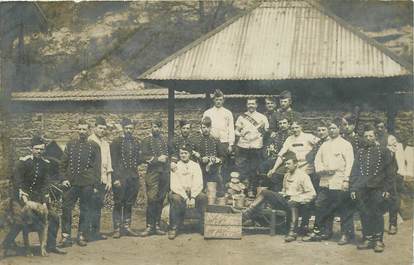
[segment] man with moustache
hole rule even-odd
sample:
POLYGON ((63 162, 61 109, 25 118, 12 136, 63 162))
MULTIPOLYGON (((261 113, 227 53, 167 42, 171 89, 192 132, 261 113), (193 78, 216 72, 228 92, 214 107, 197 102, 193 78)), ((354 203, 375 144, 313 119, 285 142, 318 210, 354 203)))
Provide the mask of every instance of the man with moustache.
POLYGON ((62 245, 65 247, 72 246, 73 242, 71 236, 72 214, 72 210, 79 199, 80 202, 80 211, 78 231, 77 242, 79 246, 86 246, 88 232, 91 225, 90 221, 93 211, 91 203, 93 197, 98 191, 98 187, 101 182, 101 158, 99 145, 92 141, 88 140, 89 125, 84 119, 80 119, 78 123, 78 128, 79 138, 71 140, 67 143, 61 160, 60 171, 64 180, 61 184, 68 190, 63 194, 62 217, 62 245))
POLYGON ((392 159, 390 151, 380 145, 377 141, 374 126, 366 125, 364 129, 364 141, 360 148, 357 152, 351 173, 349 185, 350 185, 351 198, 356 201, 361 218, 363 237, 363 242, 356 247, 361 250, 366 249, 374 249, 375 252, 383 252, 385 246, 383 242, 384 222, 383 214, 385 213, 386 202, 389 198, 393 183, 393 174, 391 165, 392 159))
POLYGON ((129 118, 123 118, 121 121, 123 135, 113 140, 110 147, 114 170, 112 179, 113 185, 112 185, 114 205, 113 212, 113 225, 114 229, 113 238, 117 239, 123 236, 139 236, 131 229, 132 215, 132 208, 136 201, 139 189, 139 180, 138 169, 141 159, 141 150, 139 140, 133 136, 134 124, 129 118))
POLYGON ((111 190, 112 186, 112 173, 113 171, 109 144, 104 138, 107 129, 107 125, 105 119, 100 116, 96 117, 95 126, 93 134, 88 137, 88 140, 94 142, 99 145, 101 154, 101 176, 100 183, 96 185, 97 192, 94 195, 91 202, 92 203, 91 224, 90 231, 88 235, 88 240, 91 241, 100 240, 104 240, 108 238, 100 232, 100 228, 101 210, 104 204, 104 199, 106 194, 111 190))
MULTIPOLYGON (((298 112, 294 111, 292 107, 292 96, 290 91, 286 90, 280 93, 279 100, 279 104, 280 108, 277 109, 271 116, 270 121, 269 119, 270 128, 276 131, 280 128, 278 128, 278 123, 281 118, 285 117, 289 120, 291 121, 299 119, 300 116, 298 112)), ((271 133, 274 134, 274 132, 271 133)))
POLYGON ((180 135, 178 135, 174 137, 173 148, 171 158, 172 162, 177 162, 179 159, 179 147, 185 144, 190 144, 192 147, 193 143, 193 140, 190 134, 191 134, 191 124, 189 120, 183 119, 179 121, 180 135))
POLYGON ((139 235, 143 237, 153 235, 165 235, 165 231, 161 230, 160 224, 163 202, 169 190, 169 173, 170 169, 168 155, 169 155, 167 141, 161 133, 162 125, 162 121, 159 119, 152 121, 151 134, 142 141, 142 158, 147 164, 146 183, 147 201, 146 220, 147 226, 144 232, 139 235))
POLYGON ((235 159, 236 167, 239 169, 240 175, 241 180, 249 179, 248 196, 251 197, 255 197, 255 190, 258 186, 259 179, 257 176, 257 170, 261 159, 263 144, 263 137, 269 127, 268 119, 262 114, 256 111, 257 107, 257 98, 249 97, 246 102, 247 111, 239 116, 236 122, 236 128, 235 133, 239 138, 236 150, 235 159))

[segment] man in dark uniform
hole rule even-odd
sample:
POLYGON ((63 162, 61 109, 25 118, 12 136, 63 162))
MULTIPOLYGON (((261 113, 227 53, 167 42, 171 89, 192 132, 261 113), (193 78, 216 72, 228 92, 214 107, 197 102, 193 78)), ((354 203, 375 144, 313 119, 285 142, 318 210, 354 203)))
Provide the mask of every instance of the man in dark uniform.
POLYGON ((354 116, 350 115, 346 115, 342 117, 341 134, 341 136, 346 140, 352 144, 355 156, 361 145, 361 138, 356 132, 356 128, 357 118, 354 116))
POLYGON ((282 187, 283 177, 285 173, 284 171, 284 167, 280 167, 276 173, 275 176, 270 179, 267 176, 267 172, 272 168, 275 163, 278 154, 289 135, 290 122, 287 117, 281 117, 278 123, 279 130, 272 136, 274 137, 269 137, 265 143, 264 151, 263 160, 260 164, 258 169, 258 173, 261 181, 260 186, 269 186, 267 187, 272 188, 277 191, 280 191, 282 187), (275 186, 271 187, 270 186, 275 186))
POLYGON ((276 132, 279 128, 278 127, 278 123, 281 118, 285 117, 289 120, 291 121, 298 120, 300 117, 299 113, 293 110, 292 107, 292 99, 291 92, 286 90, 280 93, 279 102, 280 108, 276 109, 278 110, 272 114, 269 123, 270 128, 273 128, 276 132))
MULTIPOLYGON (((273 96, 269 96, 265 98, 265 112, 262 114, 264 114, 270 123, 271 120, 272 115, 276 112, 276 104, 275 99, 273 96)), ((277 124, 269 124, 269 129, 264 138, 264 141, 267 142, 269 137, 272 132, 276 132, 277 130, 277 124), (273 126, 275 127, 270 127, 273 126)))
POLYGON ((206 182, 216 182, 219 195, 224 195, 224 185, 220 170, 221 170, 221 161, 219 157, 221 157, 225 154, 221 154, 220 144, 218 139, 212 137, 210 133, 211 129, 211 120, 209 117, 205 117, 201 123, 201 133, 196 135, 193 142, 193 154, 197 159, 199 163, 202 170, 203 176, 203 187, 206 188, 206 182))
POLYGON ((193 140, 190 134, 191 132, 191 125, 190 121, 184 119, 179 121, 180 133, 182 134, 174 136, 173 148, 171 158, 172 162, 177 162, 179 159, 179 147, 185 144, 190 144, 192 147, 193 143, 193 140))
POLYGON ((145 138, 142 142, 142 158, 148 164, 146 178, 147 205, 146 216, 147 227, 145 231, 140 234, 141 236, 158 235, 165 235, 165 232, 160 229, 160 224, 163 202, 169 189, 169 165, 167 140, 162 136, 161 131, 162 124, 161 120, 158 119, 152 122, 151 135, 145 138))
POLYGON ((79 138, 69 141, 66 146, 61 161, 60 170, 64 180, 62 183, 68 190, 64 193, 62 211, 62 242, 63 246, 71 246, 73 243, 71 236, 72 210, 79 198, 80 203, 80 212, 77 241, 79 246, 86 246, 86 236, 91 225, 91 215, 93 212, 91 208, 92 195, 98 192, 97 186, 101 181, 100 177, 101 165, 100 148, 95 142, 87 140, 89 127, 85 120, 81 119, 78 124, 78 128, 79 138))
MULTIPOLYGON (((43 139, 37 136, 34 136, 31 142, 32 154, 28 156, 19 158, 14 174, 13 183, 14 188, 12 200, 17 203, 16 207, 20 206, 23 207, 24 202, 29 200, 47 205, 50 210, 49 185, 51 178, 51 168, 50 161, 43 157, 45 146, 43 139)), ((53 211, 49 211, 48 216, 48 227, 46 251, 58 254, 65 254, 67 253, 56 247, 56 238, 59 227, 59 216, 53 211)), ((14 241, 19 232, 24 228, 24 223, 21 224, 15 223, 3 241, 3 246, 5 250, 5 255, 9 255, 9 251, 14 244, 14 241)), ((33 215, 33 221, 34 225, 41 225, 41 221, 36 219, 37 215, 33 215)))
POLYGON ((388 139, 390 135, 391 134, 389 134, 384 121, 383 120, 378 118, 374 121, 376 130, 377 140, 381 146, 386 147, 388 143, 388 139))
POLYGON ((139 189, 139 183, 138 166, 140 163, 140 146, 138 140, 133 136, 134 124, 130 119, 124 118, 121 122, 123 130, 123 136, 114 139, 110 147, 111 150, 112 164, 114 171, 112 178, 113 183, 112 187, 114 204, 113 213, 114 238, 119 238, 123 235, 128 236, 137 236, 138 234, 131 230, 132 208, 136 201, 139 189))
POLYGON ((384 248, 383 239, 384 223, 383 214, 385 210, 385 202, 389 197, 392 186, 392 174, 390 164, 392 162, 390 151, 376 143, 375 127, 367 125, 364 129, 364 141, 357 153, 350 177, 350 186, 351 198, 357 202, 357 206, 361 216, 363 237, 364 241, 358 245, 358 249, 369 249, 373 248, 375 252, 383 252, 384 248))

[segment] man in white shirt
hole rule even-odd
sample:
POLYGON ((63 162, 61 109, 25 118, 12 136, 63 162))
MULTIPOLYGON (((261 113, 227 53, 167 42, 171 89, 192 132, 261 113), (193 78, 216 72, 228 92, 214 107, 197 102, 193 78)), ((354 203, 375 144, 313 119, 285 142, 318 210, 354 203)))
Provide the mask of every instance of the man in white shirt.
POLYGON ((291 242, 296 240, 299 211, 306 207, 315 198, 316 194, 309 176, 304 172, 298 168, 298 162, 296 156, 293 152, 289 151, 284 154, 283 159, 287 170, 283 180, 283 187, 281 192, 278 192, 266 189, 261 192, 249 207, 249 208, 243 211, 243 219, 250 219, 261 210, 261 206, 265 203, 270 204, 273 209, 280 209, 285 211, 288 213, 287 218, 287 222, 289 226, 289 232, 285 238, 285 242, 291 242))
POLYGON ((91 202, 93 206, 92 208, 94 212, 90 214, 92 218, 91 222, 90 235, 88 235, 88 240, 100 240, 107 239, 105 235, 100 234, 100 226, 101 210, 104 204, 105 195, 112 187, 112 182, 111 178, 113 170, 112 167, 110 149, 109 143, 104 139, 105 134, 107 129, 107 125, 105 119, 99 116, 96 119, 94 133, 88 137, 88 140, 94 142, 99 145, 101 154, 101 183, 95 187, 94 191, 94 195, 91 202))
POLYGON ((174 239, 177 235, 177 231, 182 224, 186 208, 197 208, 201 215, 200 226, 201 234, 203 230, 202 226, 204 222, 204 213, 207 206, 207 196, 202 192, 203 186, 203 180, 202 171, 198 163, 197 163, 189 159, 192 152, 192 148, 190 144, 185 144, 179 148, 179 156, 180 160, 177 162, 175 170, 171 171, 170 186, 171 191, 169 195, 170 209, 170 229, 168 233, 168 239, 174 239))
POLYGON ((249 179, 249 188, 248 197, 254 197, 254 192, 258 185, 259 176, 257 176, 257 170, 262 158, 263 137, 269 128, 269 124, 266 116, 256 111, 257 107, 257 100, 254 98, 247 98, 247 111, 239 116, 236 122, 236 127, 235 134, 239 137, 235 157, 235 162, 236 166, 239 170, 241 180, 249 179))
POLYGON ((330 138, 325 142, 321 146, 315 157, 315 168, 317 173, 320 177, 320 189, 315 203, 316 207, 316 219, 313 232, 307 241, 318 241, 331 237, 329 229, 333 221, 336 212, 338 212, 341 219, 341 237, 338 243, 340 245, 344 245, 354 238, 353 209, 353 205, 349 191, 349 178, 354 161, 354 152, 351 143, 347 141, 340 136, 340 128, 342 121, 341 117, 329 122, 328 130, 330 138))
POLYGON ((201 120, 202 120, 206 117, 210 118, 212 122, 211 129, 211 134, 214 138, 218 139, 220 143, 218 148, 220 148, 219 153, 223 155, 222 157, 218 157, 222 160, 222 168, 221 173, 224 180, 228 180, 229 170, 229 157, 230 153, 232 153, 235 140, 234 124, 234 120, 232 112, 224 107, 223 108, 224 100, 224 94, 218 89, 214 91, 213 100, 214 106, 211 108, 205 111, 201 120))

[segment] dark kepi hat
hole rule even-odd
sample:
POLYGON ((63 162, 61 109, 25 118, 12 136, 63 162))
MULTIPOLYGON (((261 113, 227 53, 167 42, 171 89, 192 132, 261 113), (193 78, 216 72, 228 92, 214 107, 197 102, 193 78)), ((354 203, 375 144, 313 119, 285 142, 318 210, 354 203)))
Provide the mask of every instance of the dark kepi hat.
POLYGON ((42 145, 40 144, 45 144, 45 142, 43 138, 37 135, 36 135, 32 137, 31 142, 31 146, 42 145))
POLYGON ((154 120, 153 119, 152 124, 158 125, 156 126, 161 127, 162 127, 162 120, 159 118, 158 118, 154 120))
POLYGON ((202 119, 201 124, 202 124, 208 127, 211 127, 212 121, 210 117, 207 116, 202 119))
POLYGON ((123 118, 121 121, 121 125, 124 127, 128 125, 133 125, 132 121, 128 118, 123 118))
POLYGON ((183 150, 187 151, 191 153, 192 151, 192 146, 189 144, 185 144, 181 145, 179 149, 182 150, 183 150))
POLYGON ((283 91, 280 93, 280 99, 291 99, 292 97, 291 92, 287 90, 283 91))
POLYGON ((183 119, 179 121, 179 127, 182 127, 186 125, 191 124, 189 120, 183 119))
POLYGON ((107 126, 105 119, 101 116, 97 116, 99 117, 96 117, 95 121, 95 125, 97 126, 100 125, 107 126))

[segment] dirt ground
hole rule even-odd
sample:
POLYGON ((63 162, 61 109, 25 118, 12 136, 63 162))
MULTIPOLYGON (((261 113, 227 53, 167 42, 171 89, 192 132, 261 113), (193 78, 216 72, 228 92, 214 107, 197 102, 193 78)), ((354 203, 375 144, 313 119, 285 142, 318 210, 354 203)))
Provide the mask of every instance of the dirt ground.
MULTIPOLYGON (((313 243, 305 243, 300 240, 290 243, 284 243, 282 235, 270 236, 266 234, 244 235, 241 240, 204 240, 202 236, 196 233, 180 235, 173 241, 168 240, 166 236, 154 236, 147 238, 131 238, 111 239, 89 243, 87 247, 74 246, 66 249, 69 253, 64 256, 51 254, 47 257, 36 256, 32 257, 0 257, 0 265, 18 265, 29 264, 90 265, 94 264, 105 265, 125 264, 154 265, 184 265, 188 264, 195 265, 249 265, 253 264, 268 265, 276 264, 280 265, 297 264, 316 265, 331 264, 340 265, 345 264, 366 265, 370 264, 381 265, 406 265, 413 264, 413 224, 411 220, 400 225, 398 234, 393 236, 385 235, 386 248, 384 253, 378 254, 370 250, 360 251, 356 249, 355 245, 337 246, 335 237, 332 241, 313 243)), ((144 212, 135 212, 134 229, 139 230, 144 228, 144 212)), ((104 212, 102 231, 111 232, 110 214, 104 212)), ((34 246, 38 246, 37 236, 33 234, 31 241, 34 246)), ((21 234, 16 242, 21 245, 21 234)), ((0 236, 0 238, 4 238, 4 231, 0 236)), ((336 223, 335 230, 339 229, 336 223)))

